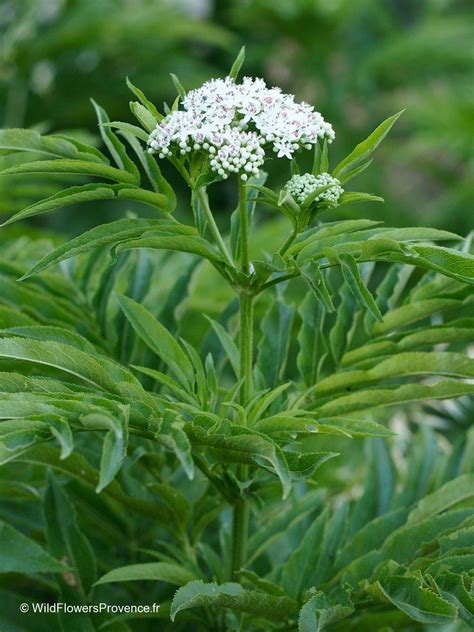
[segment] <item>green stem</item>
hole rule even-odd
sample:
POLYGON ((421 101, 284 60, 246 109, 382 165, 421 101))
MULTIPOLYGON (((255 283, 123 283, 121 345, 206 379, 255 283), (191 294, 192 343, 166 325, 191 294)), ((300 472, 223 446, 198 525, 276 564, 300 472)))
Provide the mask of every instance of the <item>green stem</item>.
POLYGON ((247 207, 247 190, 244 182, 239 177, 239 204, 240 226, 241 259, 242 267, 243 271, 247 274, 249 274, 250 263, 249 258, 249 229, 247 207))
MULTIPOLYGON (((252 394, 253 344, 253 296, 244 289, 240 295, 240 336, 239 340, 240 352, 240 377, 242 381, 240 396, 240 405, 245 406, 252 394)), ((246 563, 249 515, 249 508, 247 500, 241 495, 235 503, 233 518, 231 573, 231 580, 236 579, 235 575, 246 563)), ((241 262, 243 271, 249 274, 249 230, 246 203, 246 188, 239 180, 240 237, 241 241, 241 262)), ((239 464, 237 471, 237 476, 242 481, 246 481, 250 472, 247 464, 239 464)))
POLYGON ((197 194, 206 215, 210 230, 218 247, 226 262, 230 267, 234 268, 234 263, 225 245, 224 241, 215 221, 214 217, 209 206, 208 198, 204 187, 200 187, 197 191, 197 194))
POLYGON ((291 245, 295 239, 298 233, 298 232, 295 227, 289 236, 279 250, 278 253, 281 256, 283 256, 291 245))

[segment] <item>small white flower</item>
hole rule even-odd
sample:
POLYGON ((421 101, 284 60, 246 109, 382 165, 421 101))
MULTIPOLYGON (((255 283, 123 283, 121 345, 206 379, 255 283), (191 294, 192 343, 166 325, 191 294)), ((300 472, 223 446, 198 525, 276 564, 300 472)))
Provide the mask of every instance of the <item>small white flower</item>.
POLYGON ((265 147, 269 145, 279 158, 292 158, 295 151, 309 149, 323 137, 330 142, 335 138, 333 129, 313 107, 305 103, 296 103, 293 95, 283 94, 279 88, 268 88, 263 79, 247 77, 238 85, 230 76, 223 79, 213 79, 187 94, 182 102, 184 110, 176 110, 164 118, 150 135, 148 145, 150 153, 158 153, 159 157, 180 153, 185 154, 191 151, 204 151, 213 156, 210 167, 220 175, 236 172, 246 176, 248 172, 258 175, 265 158, 265 147))
POLYGON ((302 175, 295 175, 289 180, 285 186, 285 190, 287 190, 298 203, 302 204, 308 195, 321 188, 329 185, 329 187, 316 196, 313 202, 320 202, 324 201, 328 202, 332 205, 336 205, 344 191, 338 179, 334 178, 328 173, 322 173, 317 176, 307 173, 302 175))

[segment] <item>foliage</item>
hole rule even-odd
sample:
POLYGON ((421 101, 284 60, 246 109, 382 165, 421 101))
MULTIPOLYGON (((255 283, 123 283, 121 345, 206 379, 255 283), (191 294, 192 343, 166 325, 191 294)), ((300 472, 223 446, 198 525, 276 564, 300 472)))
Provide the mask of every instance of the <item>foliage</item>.
MULTIPOLYGON (((219 181, 200 151, 169 159, 190 188, 194 223, 188 225, 175 218, 176 193, 142 144, 161 115, 140 90, 130 83, 138 125, 109 121, 104 109, 95 105, 105 152, 87 143, 21 129, 0 132, 0 146, 18 159, 2 173, 19 179, 32 174, 91 176, 94 182, 70 186, 25 207, 6 221, 0 255, 0 468, 2 571, 3 627, 22 623, 11 604, 58 599, 71 603, 158 603, 162 629, 301 630, 425 629, 430 624, 472 625, 473 443, 470 434, 450 452, 443 437, 424 426, 412 437, 410 425, 403 425, 404 437, 395 437, 391 410, 415 417, 426 403, 468 396, 473 391, 474 363, 465 350, 472 337, 474 264, 469 241, 447 231, 430 228, 389 228, 367 219, 320 221, 330 205, 317 190, 301 202, 255 178, 239 184, 239 201, 224 239, 212 212, 212 191, 219 181), (79 203, 126 199, 154 209, 155 217, 128 217, 100 225, 65 243, 7 238, 12 223, 79 203), (257 206, 282 214, 286 231, 283 242, 270 250, 252 231, 257 206), (214 310, 200 317, 194 289, 207 280, 214 286, 214 310), (405 472, 398 472, 395 459, 408 443, 405 472), (357 463, 359 438, 366 438, 364 463, 357 463), (344 472, 344 463, 352 463, 356 479, 344 472)), ((345 185, 369 165, 372 155, 399 115, 384 121, 330 172, 345 185)), ((141 629, 132 617, 95 613, 34 620, 48 629, 141 629)), ((329 171, 328 145, 318 145, 314 154, 313 175, 329 171)), ((374 195, 346 191, 339 204, 347 201, 374 202, 374 195)))

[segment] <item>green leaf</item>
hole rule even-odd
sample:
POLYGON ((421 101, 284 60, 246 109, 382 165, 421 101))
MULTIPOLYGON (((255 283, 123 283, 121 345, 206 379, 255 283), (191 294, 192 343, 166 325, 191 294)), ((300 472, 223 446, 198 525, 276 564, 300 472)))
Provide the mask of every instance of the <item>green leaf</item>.
POLYGON ((472 628, 474 628, 474 598, 465 588, 462 577, 449 571, 445 570, 443 573, 436 577, 435 581, 435 586, 442 598, 451 603, 457 610, 460 618, 472 628))
MULTIPOLYGON (((149 134, 139 127, 135 125, 129 123, 118 121, 112 121, 108 123, 103 123, 103 127, 111 127, 118 130, 126 133, 146 142, 148 141, 149 134)), ((135 103, 132 105, 140 105, 135 103)), ((148 112, 146 108, 143 109, 148 112)))
POLYGON ((221 324, 214 320, 206 316, 206 317, 220 341, 228 359, 235 373, 236 377, 239 377, 240 371, 240 353, 237 346, 231 337, 221 324))
POLYGON ((292 553, 283 567, 281 581, 285 590, 291 597, 296 599, 304 593, 304 591, 312 585, 312 581, 316 568, 320 553, 320 545, 323 535, 326 522, 329 514, 328 508, 320 513, 306 531, 300 544, 292 553))
POLYGON ((90 154, 86 156, 84 152, 79 152, 75 144, 68 139, 59 136, 42 136, 36 130, 22 129, 2 129, 0 132, 0 153, 7 152, 18 152, 23 151, 46 155, 50 157, 59 158, 73 158, 71 159, 84 158, 96 162, 103 162, 96 154, 90 154))
POLYGON ((377 582, 377 585, 380 589, 383 595, 394 605, 403 612, 416 621, 427 624, 446 624, 455 620, 457 614, 457 610, 452 604, 436 595, 429 590, 422 587, 419 580, 415 577, 395 576, 391 576, 377 582))
POLYGON ((100 493, 114 479, 120 468, 126 456, 127 451, 128 433, 128 412, 124 411, 124 416, 116 418, 109 415, 94 413, 81 417, 81 423, 86 427, 95 429, 108 430, 103 443, 100 465, 100 473, 99 482, 95 492, 100 493))
POLYGON ((358 269, 356 261, 352 255, 348 254, 342 254, 339 259, 340 261, 342 274, 351 291, 358 302, 363 308, 367 309, 372 316, 378 321, 382 321, 382 316, 378 307, 372 295, 368 289, 358 269))
MULTIPOLYGON (((158 123, 157 119, 153 115, 145 106, 138 102, 133 102, 133 100, 130 104, 130 108, 133 114, 138 121, 147 132, 143 132, 139 127, 140 133, 134 131, 134 135, 143 140, 147 142, 149 137, 149 133, 153 131, 156 127, 158 123)), ((131 131, 129 130, 123 129, 123 131, 131 131)))
POLYGON ((64 573, 67 569, 65 565, 53 557, 48 553, 38 544, 21 533, 3 521, 0 521, 0 573, 23 573, 27 574, 40 573, 64 573))
POLYGON ((312 389, 312 393, 318 397, 328 396, 341 391, 353 390, 357 387, 366 385, 383 380, 406 376, 427 375, 440 375, 464 378, 474 377, 474 360, 460 353, 452 352, 404 352, 383 360, 370 369, 364 370, 347 370, 332 375, 322 380, 312 389))
POLYGON ((437 399, 449 399, 474 393, 474 385, 451 380, 441 380, 432 385, 424 384, 406 384, 397 388, 381 388, 362 390, 349 395, 343 395, 318 407, 317 412, 318 417, 343 415, 355 411, 410 402, 437 399))
POLYGON ((170 73, 170 74, 173 84, 177 91, 178 95, 182 101, 186 96, 186 92, 180 81, 176 75, 172 73, 170 73))
POLYGON ((233 435, 226 435, 215 432, 211 433, 196 425, 200 419, 196 419, 192 429, 187 429, 193 444, 213 449, 214 456, 222 462, 256 464, 266 469, 270 467, 280 480, 283 492, 283 499, 287 498, 291 489, 291 479, 284 453, 278 445, 270 438, 244 427, 235 425, 232 427, 233 435))
POLYGON ((162 250, 172 250, 186 252, 200 256, 214 262, 222 262, 222 257, 214 247, 206 240, 197 236, 183 236, 169 235, 163 236, 162 234, 151 231, 140 238, 127 240, 117 246, 116 251, 118 253, 128 250, 146 248, 162 250))
POLYGON ((383 198, 378 196, 366 193, 360 192, 344 192, 339 199, 337 204, 340 206, 348 204, 354 204, 364 202, 384 202, 383 198))
POLYGON ((59 159, 55 160, 46 160, 30 162, 16 165, 0 171, 0 176, 5 175, 38 174, 54 174, 58 175, 67 174, 98 177, 122 183, 135 185, 137 182, 136 177, 128 172, 107 165, 85 160, 76 160, 59 159))
POLYGON ((333 301, 325 281, 324 276, 320 269, 319 265, 315 262, 310 260, 303 265, 300 270, 302 276, 318 300, 322 302, 326 311, 333 312, 335 308, 333 301))
POLYGON ((83 598, 88 594, 95 580, 97 571, 95 557, 89 541, 79 528, 77 524, 77 518, 75 509, 65 492, 58 484, 50 472, 43 506, 46 528, 46 535, 50 552, 58 559, 67 560, 67 564, 71 566, 75 585, 74 589, 79 590, 83 598))
POLYGON ((54 249, 46 255, 30 269, 22 278, 22 280, 34 275, 53 265, 69 258, 83 253, 89 250, 116 244, 155 228, 160 227, 164 230, 173 230, 176 225, 164 220, 145 219, 136 218, 132 219, 124 219, 97 226, 70 240, 54 249))
POLYGON ((420 500, 408 517, 408 523, 415 523, 424 520, 460 503, 465 500, 474 497, 474 474, 465 474, 448 482, 436 491, 420 500))
POLYGON ((120 394, 125 384, 140 385, 137 379, 129 372, 121 366, 101 356, 89 354, 64 344, 53 341, 45 341, 16 338, 0 339, 0 358, 7 358, 11 360, 20 360, 54 368, 76 377, 90 385, 109 392, 120 394))
POLYGON ((141 90, 132 83, 127 76, 126 81, 127 86, 131 91, 139 100, 150 112, 159 122, 164 118, 158 111, 151 101, 146 97, 142 90, 141 90))
POLYGON ((242 46, 229 72, 229 77, 235 80, 237 80, 240 71, 243 64, 245 60, 245 46, 242 46))
POLYGON ((170 410, 166 410, 159 430, 155 435, 155 440, 162 444, 174 453, 180 462, 189 480, 193 480, 195 472, 194 464, 191 452, 191 444, 184 430, 184 422, 178 417, 174 411, 170 410))
POLYGON ((99 585, 108 583, 134 581, 157 581, 171 584, 181 586, 196 579, 195 574, 178 564, 162 562, 150 563, 134 564, 114 569, 105 574, 97 581, 95 585, 99 585))
POLYGON ((99 125, 99 130, 103 141, 112 156, 114 161, 119 169, 126 171, 134 177, 134 183, 138 185, 140 182, 140 174, 135 164, 129 157, 124 146, 113 131, 108 125, 103 125, 110 123, 110 119, 104 109, 91 99, 92 104, 95 110, 99 125))
POLYGON ((276 297, 270 305, 261 322, 262 337, 258 347, 258 352, 256 365, 260 373, 263 377, 265 381, 265 385, 271 388, 275 388, 284 377, 288 354, 291 336, 291 328, 293 320, 294 312, 293 308, 286 304, 282 295, 278 293, 276 297))
POLYGON ((373 333, 376 335, 380 335, 401 327, 404 327, 420 320, 430 317, 438 312, 452 309, 461 308, 462 302, 455 299, 440 298, 436 299, 431 299, 410 303, 389 311, 384 317, 383 322, 374 324, 373 333))
POLYGON ((298 623, 298 632, 319 632, 332 624, 344 619, 349 616, 354 612, 354 606, 351 600, 349 591, 342 589, 338 589, 337 591, 333 591, 329 596, 320 590, 308 600, 302 607, 299 614, 298 623))
POLYGON ((403 112, 403 110, 388 118, 383 122, 363 141, 357 145, 353 151, 336 166, 332 173, 333 177, 337 177, 340 172, 342 175, 352 169, 363 161, 367 160, 372 153, 379 145, 403 112))
POLYGON ((191 582, 179 589, 175 595, 171 607, 170 620, 174 621, 179 612, 186 609, 196 607, 227 608, 239 612, 249 613, 254 615, 266 617, 272 620, 287 619, 295 610, 296 604, 286 597, 278 597, 261 592, 246 590, 239 584, 231 582, 219 585, 215 583, 205 583, 199 580, 191 582))
POLYGON ((143 306, 131 299, 123 295, 115 295, 123 312, 140 338, 145 342, 150 349, 160 357, 175 375, 183 387, 191 391, 195 380, 193 367, 187 355, 166 328, 143 306))

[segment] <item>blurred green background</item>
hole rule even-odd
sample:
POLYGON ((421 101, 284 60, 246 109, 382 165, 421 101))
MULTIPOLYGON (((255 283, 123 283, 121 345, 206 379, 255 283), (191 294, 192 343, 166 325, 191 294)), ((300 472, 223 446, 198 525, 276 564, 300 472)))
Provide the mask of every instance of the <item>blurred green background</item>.
MULTIPOLYGON (((386 205, 344 207, 344 216, 363 214, 396 225, 422 224, 452 229, 465 234, 472 226, 471 193, 473 189, 474 73, 473 0, 42 0, 0 0, 0 127, 34 127, 42 131, 66 131, 95 138, 97 127, 89 96, 106 108, 112 120, 133 120, 128 108, 130 95, 124 83, 127 75, 159 106, 176 95, 168 73, 176 73, 188 90, 199 85, 208 77, 225 75, 241 45, 246 44, 247 58, 244 73, 260 76, 316 106, 336 129, 336 141, 332 147, 333 165, 385 117, 403 108, 408 108, 389 138, 378 151, 373 166, 356 180, 356 188, 386 197, 386 205)), ((121 209, 104 205, 65 211, 36 220, 35 226, 74 234, 100 220, 121 216, 121 209)), ((0 178, 0 214, 6 215, 38 199, 38 188, 52 192, 65 183, 53 180, 32 182, 30 178, 0 178)), ((230 184, 221 184, 219 209, 227 210, 233 199, 230 184)), ((272 173, 274 185, 282 184, 288 173, 272 173)), ((14 156, 0 156, 0 164, 11 164, 14 156)), ((189 201, 183 190, 183 207, 189 201)))

